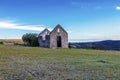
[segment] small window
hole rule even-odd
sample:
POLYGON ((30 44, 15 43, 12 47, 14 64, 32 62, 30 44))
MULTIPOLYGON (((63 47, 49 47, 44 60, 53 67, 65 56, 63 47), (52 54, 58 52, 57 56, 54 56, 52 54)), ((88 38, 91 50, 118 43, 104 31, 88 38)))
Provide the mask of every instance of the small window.
POLYGON ((47 30, 46 33, 45 31, 46 35, 48 34, 47 30))
POLYGON ((45 40, 45 35, 43 35, 43 40, 45 40))
POLYGON ((60 31, 59 27, 57 30, 58 34, 60 31))

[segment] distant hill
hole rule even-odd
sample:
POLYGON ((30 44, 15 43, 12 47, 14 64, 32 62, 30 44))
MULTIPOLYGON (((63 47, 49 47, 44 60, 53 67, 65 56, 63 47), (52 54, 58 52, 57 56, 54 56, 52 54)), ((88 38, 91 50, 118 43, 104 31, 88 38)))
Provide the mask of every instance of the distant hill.
POLYGON ((74 48, 78 48, 89 49, 95 49, 108 50, 119 50, 120 52, 120 40, 105 40, 105 41, 91 42, 79 43, 81 42, 77 43, 79 42, 74 43, 76 42, 72 43, 70 43, 70 47, 74 48))

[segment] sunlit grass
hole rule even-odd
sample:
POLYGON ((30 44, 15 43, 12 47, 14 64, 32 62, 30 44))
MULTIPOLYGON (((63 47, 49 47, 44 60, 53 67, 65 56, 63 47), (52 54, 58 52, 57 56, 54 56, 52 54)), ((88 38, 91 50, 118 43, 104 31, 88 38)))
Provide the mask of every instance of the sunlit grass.
POLYGON ((119 74, 120 76, 120 52, 116 51, 106 51, 94 50, 76 49, 51 49, 41 48, 35 47, 37 48, 29 47, 11 46, 6 46, 0 45, 0 80, 17 80, 15 79, 24 80, 66 80, 108 80, 118 80, 120 79, 119 74))

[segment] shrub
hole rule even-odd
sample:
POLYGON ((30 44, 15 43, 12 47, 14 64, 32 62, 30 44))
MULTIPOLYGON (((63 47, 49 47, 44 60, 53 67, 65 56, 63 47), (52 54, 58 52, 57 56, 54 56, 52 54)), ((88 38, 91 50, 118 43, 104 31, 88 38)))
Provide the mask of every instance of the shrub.
POLYGON ((38 34, 34 33, 27 33, 22 36, 22 40, 23 40, 25 45, 30 46, 39 46, 38 39, 38 34))
POLYGON ((14 43, 14 45, 24 45, 19 43, 18 43, 14 43))
POLYGON ((0 42, 0 44, 3 44, 3 42, 0 42))

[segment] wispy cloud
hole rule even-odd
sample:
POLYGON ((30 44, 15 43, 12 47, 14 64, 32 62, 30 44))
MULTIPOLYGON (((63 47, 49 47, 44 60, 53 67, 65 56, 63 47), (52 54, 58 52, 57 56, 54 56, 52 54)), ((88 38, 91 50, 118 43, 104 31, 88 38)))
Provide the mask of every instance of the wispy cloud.
POLYGON ((116 10, 120 10, 120 6, 116 6, 116 10))
POLYGON ((28 30, 41 31, 45 29, 46 28, 42 25, 22 25, 18 23, 16 23, 12 21, 0 21, 0 28, 14 29, 28 30))

